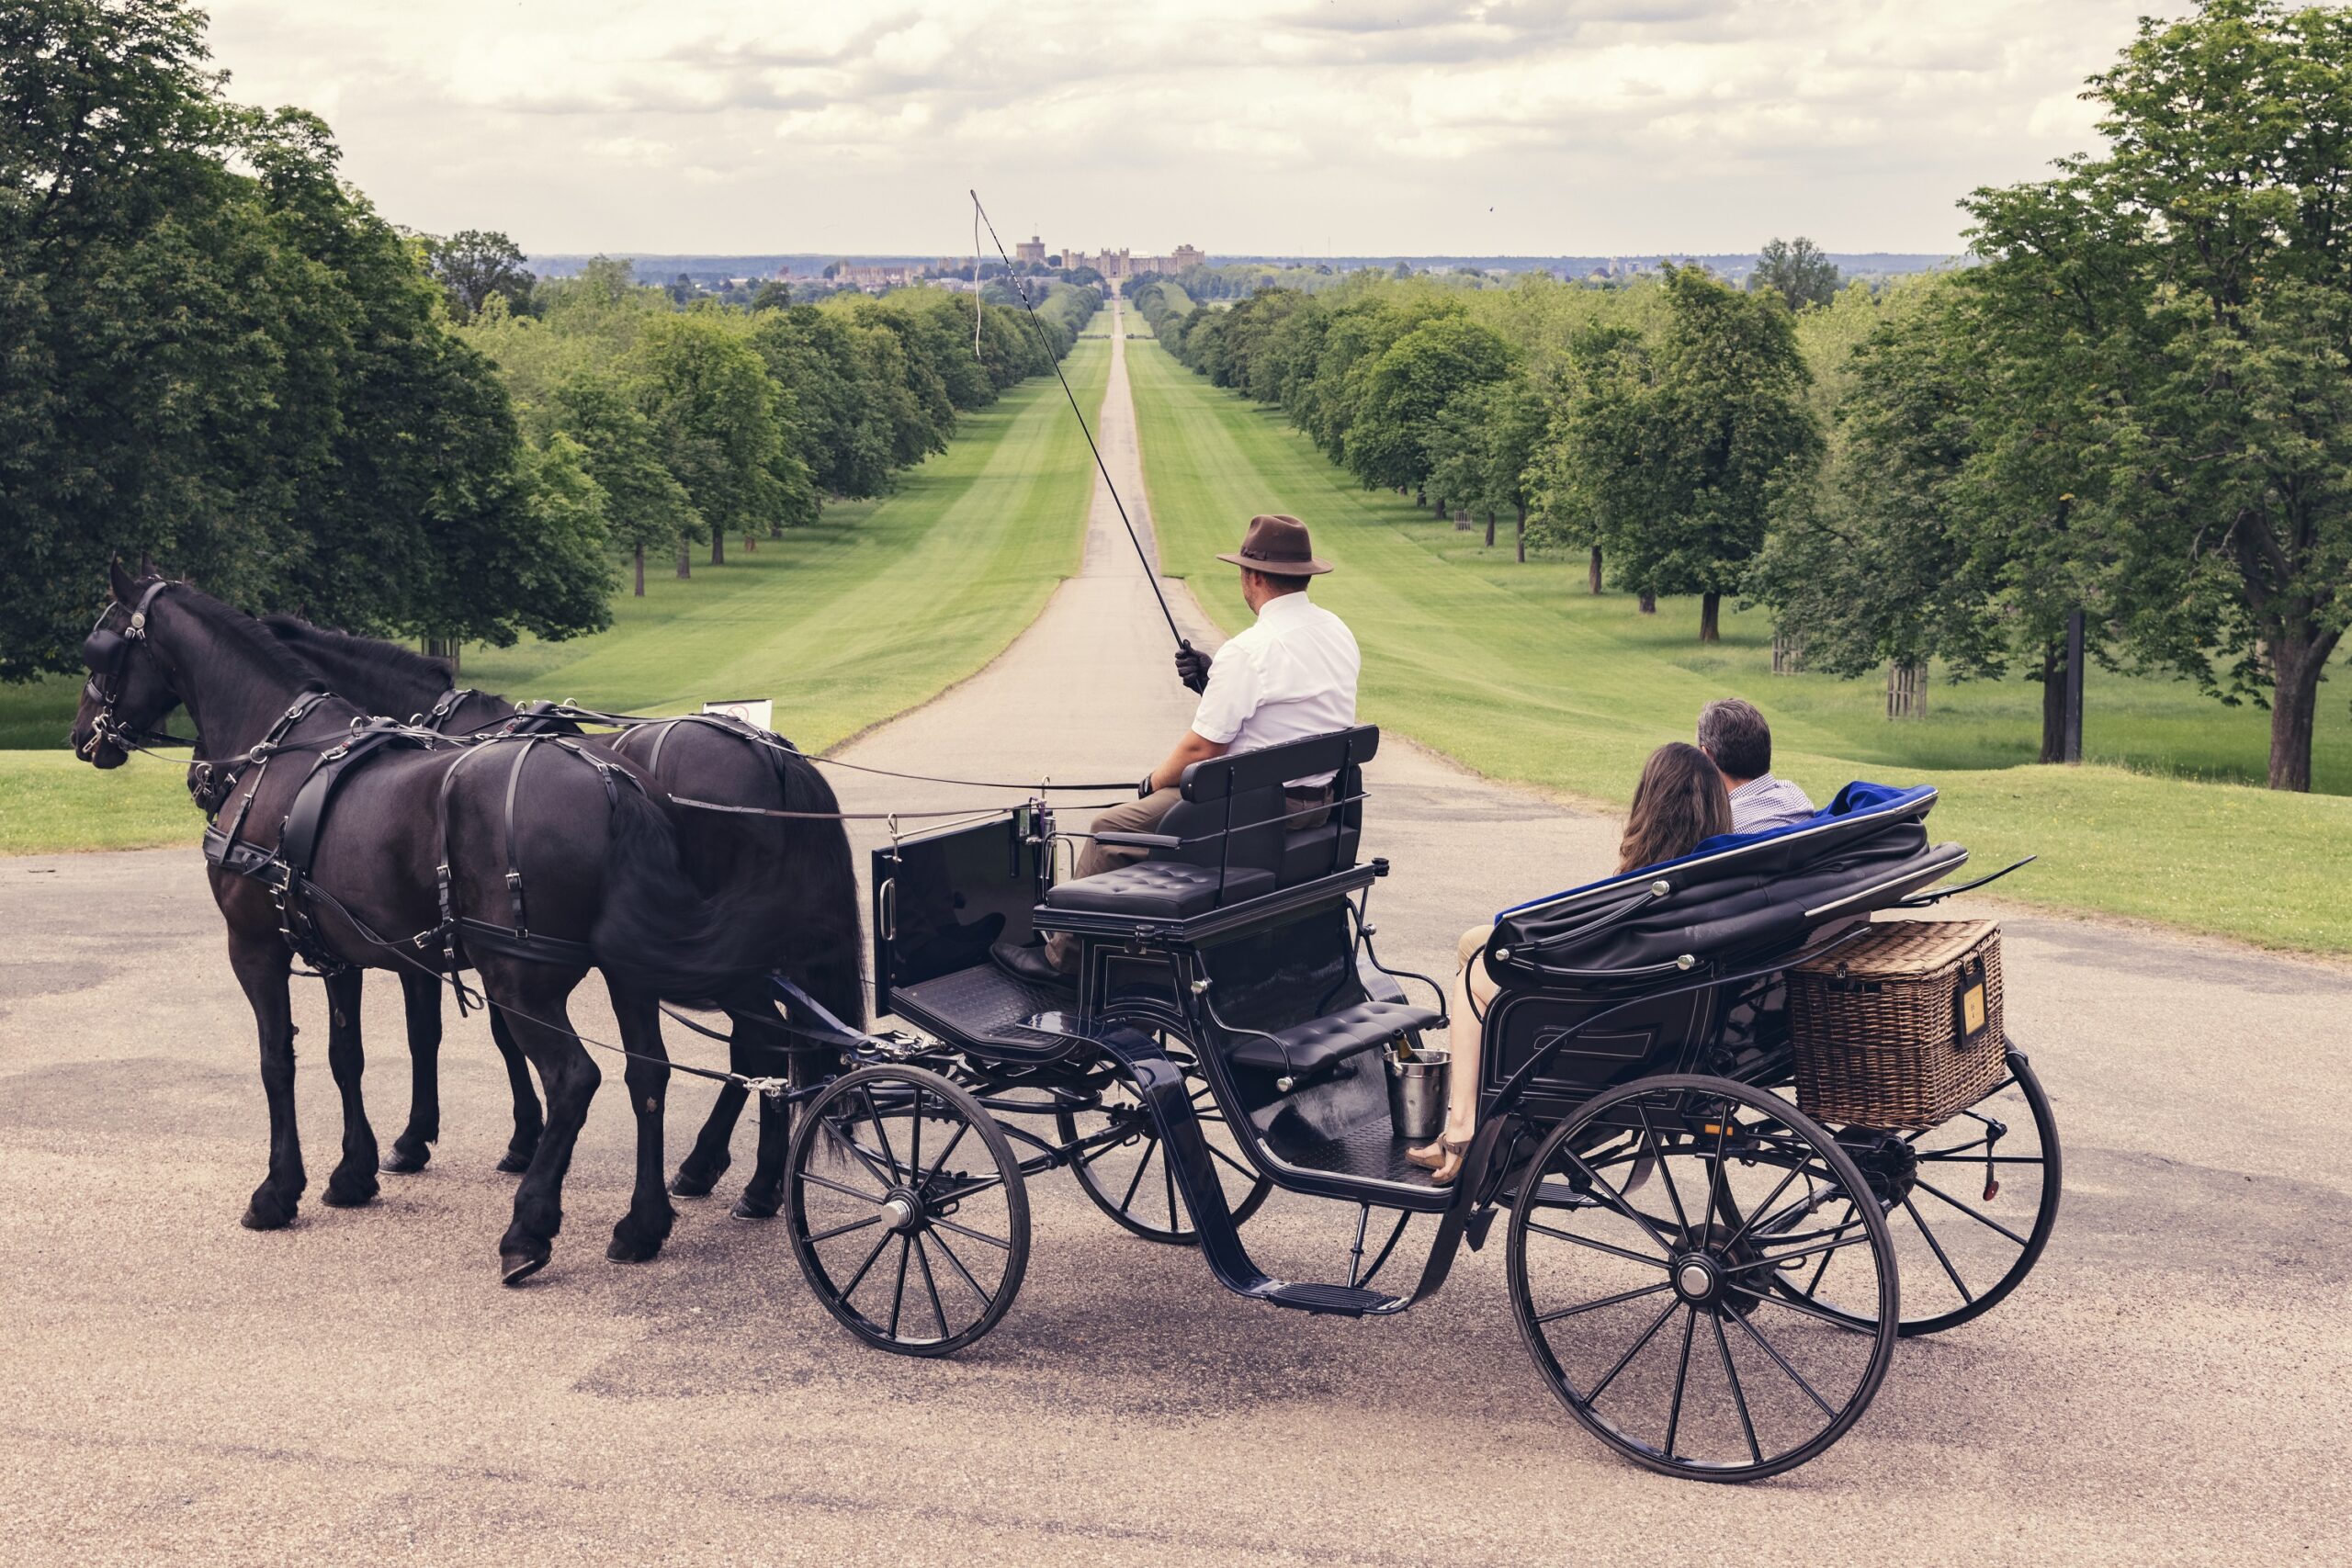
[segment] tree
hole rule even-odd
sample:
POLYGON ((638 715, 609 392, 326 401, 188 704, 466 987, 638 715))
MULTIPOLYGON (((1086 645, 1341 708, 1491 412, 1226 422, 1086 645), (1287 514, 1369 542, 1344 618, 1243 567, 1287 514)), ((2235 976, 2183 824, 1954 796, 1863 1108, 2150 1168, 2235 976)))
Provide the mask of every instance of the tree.
POLYGON ((2272 710, 2268 782, 2276 789, 2308 790, 2318 685, 2352 615, 2352 218, 2340 194, 2352 175, 2352 15, 2327 6, 2290 9, 2273 0, 2206 0, 2182 22, 2144 19, 2115 67, 2091 82, 2107 152, 2062 160, 2055 179, 1973 195, 1978 265, 1961 279, 1980 302, 1978 328, 2004 371, 2010 408, 2061 460, 2043 462, 2082 567, 2128 657, 2182 672, 2226 702, 2251 698, 2272 710))
POLYGON ((1738 590, 1747 565, 1763 542, 1770 502, 1779 487, 1797 481, 1817 458, 1821 437, 1804 397, 1810 375, 1795 344, 1789 314, 1777 299, 1735 292, 1694 267, 1669 267, 1666 273, 1668 323, 1654 353, 1623 342, 1607 345, 1604 377, 1568 407, 1561 424, 1563 461, 1577 503, 1618 561, 1622 579, 1644 594, 1695 592, 1702 596, 1701 641, 1718 641, 1720 598, 1738 590))
POLYGON ((663 463, 661 434, 611 374, 588 371, 561 385, 550 400, 551 434, 576 443, 582 467, 603 493, 603 523, 611 544, 632 554, 635 596, 643 596, 646 551, 676 549, 703 537, 707 528, 684 490, 663 463))
POLYGON ((535 277, 525 265, 526 256, 504 233, 468 229, 444 239, 425 237, 425 248, 431 272, 447 295, 453 315, 459 321, 471 320, 493 296, 504 299, 510 310, 518 314, 528 311, 535 277))
POLYGON ((1759 254, 1758 265, 1747 280, 1749 290, 1777 292, 1792 311, 1809 306, 1826 306, 1837 293, 1840 281, 1840 270, 1807 238, 1800 236, 1792 243, 1776 237, 1769 242, 1759 254))
POLYGON ((786 449, 785 428, 776 417, 776 391, 757 352, 717 313, 695 310, 659 321, 647 331, 633 357, 641 409, 661 434, 666 464, 711 530, 711 564, 724 564, 728 533, 764 531, 790 500, 780 471, 796 459, 786 449))

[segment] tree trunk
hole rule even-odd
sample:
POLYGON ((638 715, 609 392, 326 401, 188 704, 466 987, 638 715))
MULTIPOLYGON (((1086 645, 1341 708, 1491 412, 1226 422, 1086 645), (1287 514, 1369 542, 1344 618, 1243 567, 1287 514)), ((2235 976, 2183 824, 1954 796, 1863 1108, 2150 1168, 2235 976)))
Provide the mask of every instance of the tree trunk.
POLYGON ((679 579, 689 579, 691 575, 691 547, 688 542, 683 539, 679 543, 676 575, 679 579))
POLYGON ((1644 589, 1638 595, 1638 612, 1645 615, 1654 615, 1657 611, 1656 596, 1654 592, 1644 589))
POLYGON ((1721 593, 1714 592, 1705 592, 1702 597, 1702 618, 1699 639, 1703 643, 1715 643, 1720 641, 1719 615, 1721 593))
POLYGON ((641 542, 634 549, 634 596, 643 597, 645 593, 645 554, 641 542))
POLYGON ((1589 571, 1589 592, 1593 595, 1598 595, 1602 592, 1603 560, 1602 547, 1597 544, 1590 547, 1589 571))
POLYGON ((2267 783, 2270 789, 2305 793, 2312 789, 2312 754, 2315 709, 2321 676, 2338 638, 2331 636, 2315 638, 2295 637, 2275 639, 2268 646, 2274 682, 2267 783))
POLYGON ((1525 534, 1526 530, 1526 507, 1522 502, 1517 508, 1516 540, 1516 556, 1518 563, 1524 564, 1526 558, 1525 534))
POLYGON ((724 550, 725 531, 723 526, 714 524, 712 530, 710 564, 714 566, 725 565, 726 561, 724 550))
POLYGON ((1491 549, 1496 542, 1496 514, 1494 507, 1488 506, 1486 510, 1485 547, 1491 549))

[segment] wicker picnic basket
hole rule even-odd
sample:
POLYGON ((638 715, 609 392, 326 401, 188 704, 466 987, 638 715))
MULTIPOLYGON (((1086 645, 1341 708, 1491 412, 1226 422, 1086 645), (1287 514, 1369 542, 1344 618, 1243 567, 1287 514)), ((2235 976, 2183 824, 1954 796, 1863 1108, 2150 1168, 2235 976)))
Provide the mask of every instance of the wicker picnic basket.
POLYGON ((1800 1108, 1824 1122, 1886 1129, 1927 1129, 1939 1124, 1992 1091, 2006 1071, 1999 931, 1994 921, 1895 921, 1877 923, 1865 935, 1788 973, 1788 1011, 1800 1108))

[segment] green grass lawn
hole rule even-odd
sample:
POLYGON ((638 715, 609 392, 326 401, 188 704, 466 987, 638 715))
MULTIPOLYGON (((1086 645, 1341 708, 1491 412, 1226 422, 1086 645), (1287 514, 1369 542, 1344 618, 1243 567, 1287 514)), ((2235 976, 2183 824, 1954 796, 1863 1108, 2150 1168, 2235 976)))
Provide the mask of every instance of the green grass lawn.
MULTIPOLYGON (((2324 794, 2300 797, 2211 779, 2259 780, 2267 748, 2266 715, 2225 708, 2183 684, 2092 673, 2085 747, 2098 761, 2078 768, 2036 766, 2040 687, 2027 682, 1930 686, 1930 717, 1892 724, 1883 717, 1883 682, 1771 676, 1764 616, 1725 613, 1722 644, 1698 645, 1696 601, 1663 601, 1656 616, 1640 616, 1630 595, 1588 595, 1583 560, 1513 563, 1507 518, 1497 550, 1394 497, 1363 492, 1277 414, 1209 386, 1153 344, 1136 343, 1128 357, 1155 522, 1170 570, 1188 574, 1206 610, 1228 628, 1247 619, 1234 573, 1213 563, 1255 512, 1287 511, 1306 518, 1335 571, 1313 591, 1351 623, 1365 650, 1363 713, 1488 773, 1623 807, 1646 754, 1664 740, 1689 738, 1699 706, 1715 695, 1742 694, 1764 708, 1776 728, 1776 768, 1823 800, 1849 779, 1939 784, 1938 835, 1969 844, 1982 871, 2031 852, 2043 858, 2001 886, 2019 902, 2135 917, 2298 950, 2352 953, 2352 911, 2340 888, 2352 842, 2352 732, 2337 686, 2323 704, 2315 773, 2324 794)), ((1545 889, 1496 888, 1497 906, 1545 889)))
MULTIPOLYGON (((733 538, 725 568, 696 563, 692 579, 678 581, 670 563, 649 563, 648 596, 616 598, 614 627, 593 637, 467 650, 460 682, 520 697, 571 698, 619 711, 673 711, 721 697, 774 697, 777 728, 804 748, 825 749, 978 671, 1037 615, 1057 581, 1078 569, 1094 469, 1057 385, 1048 377, 1018 387, 989 410, 965 417, 950 450, 905 475, 899 491, 880 501, 827 507, 821 521, 743 554, 733 538)), ((175 767, 144 757, 100 776, 62 750, 81 682, 64 678, 0 690, 0 853, 110 848, 193 840, 202 827, 175 767)), ((1065 367, 1082 407, 1099 409, 1108 373, 1109 344, 1091 340, 1075 349, 1065 367)))

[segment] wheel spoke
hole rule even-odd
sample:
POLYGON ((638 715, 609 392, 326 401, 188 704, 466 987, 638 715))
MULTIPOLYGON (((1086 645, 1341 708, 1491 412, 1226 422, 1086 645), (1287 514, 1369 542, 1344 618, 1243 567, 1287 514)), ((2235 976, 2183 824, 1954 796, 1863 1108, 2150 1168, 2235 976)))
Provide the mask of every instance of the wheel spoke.
POLYGON ((1982 1143, 1947 1151, 1920 1152, 1917 1156, 1920 1162, 1940 1161, 1973 1165, 2021 1165, 2046 1166, 2048 1162, 2046 1156, 2006 1156, 1975 1154, 1967 1151, 1982 1146, 1982 1143))
POLYGON ((1733 1360, 1720 1314, 1711 1314, 1711 1325, 1744 1435, 1754 1462, 1761 1465, 1763 1459, 1753 1423, 1733 1360))
POLYGON ((867 1202, 879 1204, 888 1194, 868 1192, 805 1170, 800 1173, 801 1179, 809 1184, 867 1202))
POLYGON ((1212 1143, 1205 1145, 1212 1156, 1235 1170, 1253 1185, 1260 1179, 1257 1172, 1231 1155, 1225 1152, 1212 1143))
POLYGON ((984 1191, 1005 1185, 1001 1175, 992 1174, 947 1191, 934 1195, 929 1200, 930 1203, 942 1205, 957 1202, 984 1191))
POLYGON ((1670 1255, 1674 1249, 1647 1217, 1634 1208, 1618 1190, 1611 1186, 1573 1152, 1563 1147, 1563 1153, 1596 1187, 1608 1195, 1612 1206, 1622 1214, 1634 1220, 1659 1246, 1662 1254, 1670 1255))
POLYGON ((1645 1144, 1666 1188, 1679 1225, 1686 1235, 1691 1233, 1690 1223, 1681 1201, 1667 1159, 1652 1127, 1646 1109, 1637 1101, 1635 1108, 1642 1125, 1645 1144))
POLYGON ((1746 1273, 1760 1269, 1775 1269, 1798 1260, 1870 1241, 1866 1232, 1772 1255, 1759 1255, 1754 1261, 1737 1266, 1732 1272, 1746 1273))
MULTIPOLYGON (((855 1145, 854 1141, 844 1133, 835 1120, 828 1116, 821 1116, 819 1123, 832 1139, 887 1190, 893 1185, 892 1178, 876 1167, 870 1156, 855 1145)), ((872 1201, 881 1201, 877 1194, 872 1201)))
POLYGON ((1153 1153, 1159 1147, 1157 1138, 1148 1141, 1142 1156, 1118 1207, 1121 1213, 1130 1213, 1135 1196, 1140 1186, 1143 1176, 1150 1162, 1153 1153))
POLYGON ((1588 1408, 1595 1404, 1611 1382, 1650 1341, 1681 1303, 1679 1297, 1669 1301, 1652 1323, 1623 1354, 1584 1399, 1583 1403, 1588 1408))
POLYGON ((947 1321, 943 1302, 936 1287, 934 1276, 922 1235, 919 1232, 914 1235, 914 1247, 925 1289, 933 1310, 942 1339, 953 1337, 954 1331, 947 1321))
MULTIPOLYGON (((1741 1242, 1757 1227, 1759 1222, 1787 1188, 1807 1168, 1803 1164, 1792 1166, 1768 1197, 1756 1206, 1747 1220, 1741 1224, 1724 1245, 1726 1250, 1741 1242)), ((1814 1201, 1809 1188, 1804 1203, 1814 1201)))
POLYGON ((847 1284, 839 1293, 842 1302, 846 1303, 888 1245, 895 1232, 886 1231, 876 1241, 873 1248, 847 1284))
POLYGON ((1531 1220, 1527 1224, 1528 1229, 1555 1238, 1610 1254, 1637 1263, 1663 1269, 1669 1267, 1668 1259, 1661 1258, 1651 1258, 1606 1243, 1554 1228, 1531 1220))
MULTIPOLYGON (((870 1083, 859 1086, 868 1112, 868 1117, 875 1128, 889 1171, 888 1183, 895 1186, 899 1180, 899 1165, 873 1096, 870 1083)), ((920 1100, 918 1096, 918 1117, 920 1100)))
POLYGON ((1690 1351, 1694 1337, 1697 1308, 1693 1306, 1687 1309, 1685 1330, 1682 1339, 1664 1446, 1665 1457, 1670 1461, 1674 1456, 1675 1440, 1678 1434, 1680 1412, 1687 1382, 1690 1351))
POLYGON ((1163 1148, 1162 1165, 1169 1222, 1169 1231, 1172 1234, 1180 1229, 1176 1210, 1176 1191, 1173 1172, 1173 1160, 1163 1148))
POLYGON ((1833 1421, 1836 1417, 1836 1411, 1770 1343, 1754 1326, 1744 1314, 1734 1314, 1734 1318, 1776 1365, 1833 1421))
POLYGON ((1010 1240, 1001 1239, 955 1223, 943 1217, 933 1216, 930 1222, 934 1227, 948 1230, 956 1234, 1008 1252, 1012 1249, 1010 1240))
POLYGON ((1915 1179, 1915 1186, 1929 1192, 1951 1206, 2007 1237, 2023 1248, 2030 1244, 2028 1240, 1996 1221, 1949 1195, 1922 1179, 1915 1179))
POLYGON ((826 1240, 880 1223, 882 1217, 877 1213, 811 1235, 808 1238, 808 1245, 813 1246, 826 1240))
POLYGON ((921 1179, 924 1185, 934 1179, 972 1124, 959 1120, 956 1131, 936 1156, 928 1170, 922 1171, 921 1179))
POLYGON ((1533 1320, 1539 1326, 1571 1316, 1598 1310, 1632 1300, 1648 1296, 1671 1288, 1669 1281, 1659 1282, 1626 1291, 1580 1304, 1537 1315, 1533 1320))
POLYGON ((983 1314, 993 1306, 994 1296, 984 1289, 942 1236, 934 1231, 930 1239, 938 1245, 944 1255, 956 1272, 981 1301, 983 1314))
POLYGON ((1781 1307, 1830 1325, 1847 1332, 1867 1335, 1874 1334, 1874 1328, 1807 1303, 1804 1303, 1781 1294, 1725 1280, 1726 1287, 1755 1299, 1760 1303, 1781 1307))
POLYGON ((902 1233, 899 1237, 901 1244, 900 1255, 898 1265, 892 1308, 887 1333, 888 1337, 896 1340, 901 1317, 911 1238, 902 1233))
POLYGON ((1973 1304, 1976 1299, 1942 1247, 1917 1210, 1911 1198, 1906 1194, 1903 1201, 1903 1206, 1966 1303, 1973 1304))

